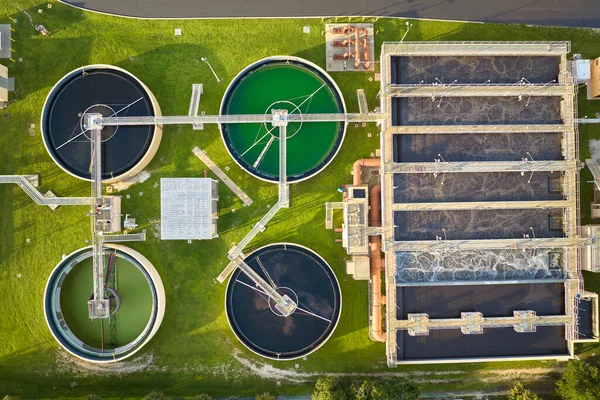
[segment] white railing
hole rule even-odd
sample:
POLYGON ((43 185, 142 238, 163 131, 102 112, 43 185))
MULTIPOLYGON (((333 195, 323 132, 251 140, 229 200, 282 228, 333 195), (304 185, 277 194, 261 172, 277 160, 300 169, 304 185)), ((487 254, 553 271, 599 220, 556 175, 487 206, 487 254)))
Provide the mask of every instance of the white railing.
POLYGON ((454 83, 437 83, 433 82, 425 83, 392 83, 387 87, 392 89, 397 88, 419 88, 424 87, 447 88, 451 85, 451 87, 479 87, 492 88, 496 87, 517 88, 531 88, 554 87, 563 87, 569 85, 556 82, 540 83, 524 83, 520 81, 512 83, 497 83, 493 82, 481 83, 462 83, 458 82, 454 83))
POLYGON ((528 55, 541 55, 554 50, 566 53, 571 52, 571 46, 570 42, 534 41, 521 41, 517 42, 505 41, 438 41, 434 42, 420 41, 413 41, 411 42, 387 42, 383 44, 382 53, 386 52, 391 53, 405 53, 409 54, 412 52, 424 54, 427 52, 448 52, 449 55, 454 55, 469 54, 476 55, 484 53, 491 55, 519 54, 528 55), (531 48, 535 46, 540 48, 531 48))

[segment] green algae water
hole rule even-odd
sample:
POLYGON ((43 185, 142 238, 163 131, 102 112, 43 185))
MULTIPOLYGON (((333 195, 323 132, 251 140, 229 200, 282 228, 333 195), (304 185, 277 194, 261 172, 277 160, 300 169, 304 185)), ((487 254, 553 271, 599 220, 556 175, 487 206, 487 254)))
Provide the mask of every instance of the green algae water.
MULTIPOLYGON (((222 114, 266 114, 268 121, 271 117, 271 109, 287 109, 289 114, 332 113, 344 112, 342 103, 333 84, 329 78, 307 65, 282 61, 269 61, 249 71, 234 82, 221 110, 222 114)), ((339 122, 307 122, 303 123, 290 123, 287 128, 287 174, 290 181, 302 179, 314 174, 326 166, 336 153, 343 138, 343 125, 339 122)), ((270 123, 264 124, 228 124, 223 127, 223 138, 230 152, 241 166, 250 172, 264 179, 277 181, 279 173, 279 129, 273 129, 270 123)))
MULTIPOLYGON (((65 278, 61 288, 60 299, 61 308, 65 321, 75 336, 88 345, 98 348, 102 348, 101 337, 102 324, 104 328, 104 349, 110 349, 114 347, 108 344, 110 340, 110 324, 109 319, 99 320, 90 320, 87 303, 93 291, 93 284, 92 259, 90 256, 74 266, 65 278)), ((151 317, 153 305, 151 286, 145 276, 134 264, 127 260, 117 256, 115 264, 117 290, 121 298, 121 306, 115 315, 117 346, 122 346, 133 341, 143 332, 151 317)))

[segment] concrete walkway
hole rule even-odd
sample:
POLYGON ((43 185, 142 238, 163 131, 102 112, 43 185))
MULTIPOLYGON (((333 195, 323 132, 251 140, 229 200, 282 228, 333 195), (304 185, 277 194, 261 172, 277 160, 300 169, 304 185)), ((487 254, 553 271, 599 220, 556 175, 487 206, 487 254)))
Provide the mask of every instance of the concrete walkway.
POLYGON ((195 147, 192 151, 208 168, 216 174, 218 178, 230 188, 243 202, 245 206, 249 206, 254 201, 247 195, 225 174, 206 154, 206 153, 197 147, 195 147))

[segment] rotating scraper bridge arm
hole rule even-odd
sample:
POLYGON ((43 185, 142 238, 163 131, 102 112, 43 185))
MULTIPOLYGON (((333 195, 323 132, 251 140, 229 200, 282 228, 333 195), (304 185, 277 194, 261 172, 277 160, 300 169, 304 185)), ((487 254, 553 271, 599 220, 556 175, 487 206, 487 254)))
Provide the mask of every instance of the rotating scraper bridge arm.
POLYGON ((93 297, 88 303, 89 315, 91 319, 98 319, 107 318, 110 313, 110 305, 109 300, 104 294, 104 246, 103 233, 97 217, 99 208, 103 204, 102 191, 102 168, 101 145, 101 138, 102 126, 96 123, 97 118, 99 114, 88 114, 84 122, 87 129, 91 131, 91 190, 93 202, 90 213, 91 221, 92 245, 93 275, 93 297))

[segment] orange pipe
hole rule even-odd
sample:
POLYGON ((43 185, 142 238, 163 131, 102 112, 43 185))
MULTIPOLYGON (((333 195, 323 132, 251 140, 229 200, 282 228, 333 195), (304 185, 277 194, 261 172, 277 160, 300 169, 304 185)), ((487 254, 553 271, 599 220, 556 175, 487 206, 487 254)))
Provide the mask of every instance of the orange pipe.
MULTIPOLYGON (((386 304, 386 298, 381 292, 381 274, 383 262, 381 255, 381 236, 370 236, 370 263, 372 319, 370 331, 372 340, 386 342, 386 334, 383 330, 382 323, 382 305, 386 304)), ((369 217, 369 226, 381 227, 381 185, 377 184, 371 189, 369 197, 370 208, 369 217)))
POLYGON ((370 212, 369 213, 369 225, 373 227, 382 227, 381 214, 381 186, 382 185, 378 184, 373 187, 369 193, 370 212))
POLYGON ((365 37, 363 46, 364 48, 364 56, 363 56, 365 63, 364 62, 363 67, 366 71, 369 68, 370 64, 369 53, 368 40, 368 36, 365 32, 365 37))
POLYGON ((370 326, 370 336, 374 341, 385 342, 386 340, 386 334, 383 330, 382 317, 382 307, 386 302, 386 297, 381 292, 381 274, 383 259, 381 256, 381 236, 370 236, 370 266, 371 288, 371 297, 372 319, 370 326))
POLYGON ((354 68, 357 70, 360 64, 360 57, 359 38, 359 33, 357 29, 355 32, 355 64, 354 68))
MULTIPOLYGON (((386 302, 386 297, 381 292, 381 273, 384 259, 381 255, 381 235, 369 236, 370 275, 371 281, 371 310, 372 320, 370 326, 370 336, 373 341, 386 342, 387 334, 383 331, 382 320, 382 307, 386 302)), ((381 185, 377 184, 370 190, 369 199, 370 208, 369 217, 369 226, 377 227, 381 227, 381 185)), ((359 159, 353 165, 353 185, 358 186, 362 184, 362 167, 380 167, 380 158, 373 158, 371 159, 359 159)))

